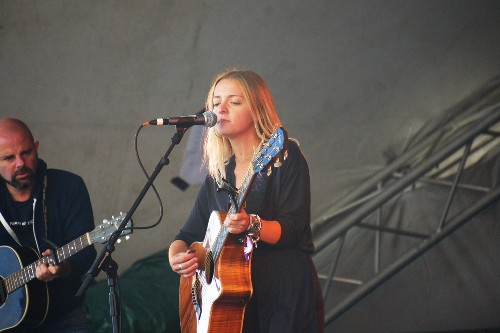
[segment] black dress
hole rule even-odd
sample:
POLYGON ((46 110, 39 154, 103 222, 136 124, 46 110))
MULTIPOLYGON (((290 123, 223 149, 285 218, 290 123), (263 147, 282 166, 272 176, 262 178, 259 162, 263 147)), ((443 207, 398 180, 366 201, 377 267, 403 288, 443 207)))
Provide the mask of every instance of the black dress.
MULTIPOLYGON (((260 241, 254 249, 251 268, 252 276, 253 295, 246 308, 243 332, 321 332, 323 328, 323 303, 317 273, 311 258, 314 249, 310 225, 310 183, 308 166, 306 160, 295 141, 289 140, 286 148, 279 155, 278 161, 256 174, 246 197, 246 213, 259 215, 262 219, 279 221, 281 228, 281 236, 278 242, 272 245, 260 241)), ((208 176, 201 187, 191 213, 176 239, 183 240, 188 244, 203 241, 211 211, 227 211, 229 207, 229 199, 227 193, 217 191, 217 185, 214 179, 208 176)), ((226 173, 228 182, 235 186, 235 162, 234 157, 227 164, 226 173)))

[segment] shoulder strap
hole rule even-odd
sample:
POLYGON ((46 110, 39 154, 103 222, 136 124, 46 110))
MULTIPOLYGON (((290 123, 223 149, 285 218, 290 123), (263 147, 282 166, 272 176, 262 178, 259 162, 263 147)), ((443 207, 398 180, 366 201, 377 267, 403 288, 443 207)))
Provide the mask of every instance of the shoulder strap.
POLYGON ((17 243, 21 246, 21 244, 18 238, 12 229, 6 221, 2 214, 0 212, 0 221, 6 230, 17 243))

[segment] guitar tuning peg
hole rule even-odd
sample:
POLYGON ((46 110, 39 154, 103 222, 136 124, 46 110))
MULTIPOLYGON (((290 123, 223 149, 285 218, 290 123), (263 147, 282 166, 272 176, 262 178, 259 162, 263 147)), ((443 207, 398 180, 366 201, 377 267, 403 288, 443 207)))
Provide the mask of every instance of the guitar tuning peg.
POLYGON ((266 172, 267 176, 270 176, 272 172, 272 169, 270 165, 267 169, 267 174, 266 172))
POLYGON ((130 236, 126 235, 128 236, 125 236, 125 239, 128 240, 130 239, 130 236))
POLYGON ((121 243, 121 239, 119 239, 118 238, 117 243, 121 243))

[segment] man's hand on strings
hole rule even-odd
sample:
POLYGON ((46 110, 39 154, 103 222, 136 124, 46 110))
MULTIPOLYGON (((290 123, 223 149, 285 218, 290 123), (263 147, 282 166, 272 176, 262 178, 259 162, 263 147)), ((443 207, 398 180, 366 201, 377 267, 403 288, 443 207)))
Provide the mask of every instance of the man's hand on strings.
MULTIPOLYGON (((57 278, 62 278, 67 277, 70 273, 71 269, 71 265, 68 261, 64 261, 56 265, 41 263, 37 266, 35 274, 37 279, 42 281, 47 282, 51 281, 57 278)), ((45 257, 49 257, 51 254, 51 250, 46 250, 41 254, 45 257)))

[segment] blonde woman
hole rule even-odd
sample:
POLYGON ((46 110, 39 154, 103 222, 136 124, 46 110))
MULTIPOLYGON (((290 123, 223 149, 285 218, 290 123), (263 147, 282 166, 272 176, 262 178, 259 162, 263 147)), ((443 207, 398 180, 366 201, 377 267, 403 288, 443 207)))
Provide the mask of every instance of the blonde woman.
POLYGON ((201 272, 197 253, 188 248, 195 242, 203 241, 207 233, 208 224, 213 211, 227 211, 232 206, 228 194, 217 189, 225 183, 236 191, 246 189, 246 196, 240 210, 231 212, 224 218, 223 223, 230 235, 242 235, 251 240, 245 247, 245 251, 251 251, 251 297, 245 307, 242 322, 242 332, 321 332, 323 328, 323 304, 316 270, 310 256, 314 250, 310 225, 310 189, 308 165, 305 158, 296 142, 285 138, 284 147, 264 170, 253 173, 252 162, 277 130, 281 127, 281 122, 276 112, 272 96, 264 80, 253 71, 232 68, 217 75, 212 84, 207 97, 206 107, 217 115, 217 124, 208 130, 204 151, 209 173, 199 192, 190 215, 168 250, 171 268, 184 278, 192 279, 201 272))

